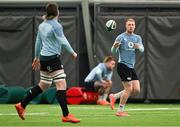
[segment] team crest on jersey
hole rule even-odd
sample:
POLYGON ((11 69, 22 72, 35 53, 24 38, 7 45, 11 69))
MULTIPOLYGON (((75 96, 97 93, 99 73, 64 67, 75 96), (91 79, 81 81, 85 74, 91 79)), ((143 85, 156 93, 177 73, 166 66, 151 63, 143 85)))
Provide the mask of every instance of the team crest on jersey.
POLYGON ((131 80, 132 78, 131 77, 127 77, 127 80, 131 80))
POLYGON ((52 70, 50 66, 47 66, 47 69, 50 73, 52 70))
POLYGON ((132 49, 134 47, 134 43, 132 42, 128 42, 128 47, 132 49))

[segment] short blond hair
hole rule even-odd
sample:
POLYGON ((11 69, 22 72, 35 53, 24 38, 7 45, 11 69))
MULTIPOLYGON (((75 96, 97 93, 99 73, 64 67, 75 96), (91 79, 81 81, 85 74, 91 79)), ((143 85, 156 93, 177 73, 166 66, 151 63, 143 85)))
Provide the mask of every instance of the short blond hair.
POLYGON ((128 21, 132 21, 135 22, 135 19, 133 18, 127 18, 125 21, 126 24, 128 21))
POLYGON ((105 63, 109 62, 110 61, 115 61, 116 62, 115 58, 112 56, 106 56, 103 61, 105 63))

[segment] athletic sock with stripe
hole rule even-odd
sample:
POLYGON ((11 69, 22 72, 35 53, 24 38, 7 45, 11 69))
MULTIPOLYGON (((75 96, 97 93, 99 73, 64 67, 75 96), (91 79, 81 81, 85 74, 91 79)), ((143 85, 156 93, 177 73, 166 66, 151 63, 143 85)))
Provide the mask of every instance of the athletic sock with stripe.
POLYGON ((69 112, 67 105, 66 94, 66 90, 58 90, 56 96, 57 94, 57 99, 60 105, 62 110, 63 116, 68 116, 69 112))
POLYGON ((29 91, 27 95, 23 100, 21 103, 21 105, 25 110, 26 106, 30 103, 29 102, 39 95, 41 92, 42 94, 42 91, 40 87, 39 86, 38 84, 37 86, 35 86, 30 90, 29 91))
POLYGON ((117 112, 123 112, 125 107, 125 105, 119 104, 119 108, 118 108, 117 112))

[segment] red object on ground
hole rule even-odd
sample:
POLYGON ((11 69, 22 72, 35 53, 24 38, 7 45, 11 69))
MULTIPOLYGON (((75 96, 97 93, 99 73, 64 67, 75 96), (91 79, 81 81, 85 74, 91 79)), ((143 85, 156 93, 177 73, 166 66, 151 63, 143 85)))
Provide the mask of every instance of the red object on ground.
POLYGON ((67 95, 66 93, 67 97, 67 102, 70 104, 89 104, 96 103, 96 102, 98 98, 98 93, 96 92, 84 90, 86 89, 83 87, 71 87, 71 88, 67 90, 67 95))

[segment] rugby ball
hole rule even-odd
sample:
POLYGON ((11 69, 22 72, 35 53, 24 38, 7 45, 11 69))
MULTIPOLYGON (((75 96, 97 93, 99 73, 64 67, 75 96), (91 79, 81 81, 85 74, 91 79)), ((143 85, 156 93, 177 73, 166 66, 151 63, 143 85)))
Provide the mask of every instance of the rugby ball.
POLYGON ((115 28, 116 30, 116 22, 115 21, 111 19, 112 20, 108 20, 105 25, 106 30, 109 31, 109 32, 114 30, 115 28))

